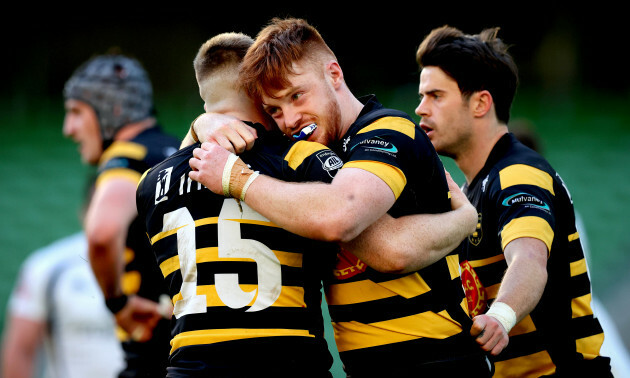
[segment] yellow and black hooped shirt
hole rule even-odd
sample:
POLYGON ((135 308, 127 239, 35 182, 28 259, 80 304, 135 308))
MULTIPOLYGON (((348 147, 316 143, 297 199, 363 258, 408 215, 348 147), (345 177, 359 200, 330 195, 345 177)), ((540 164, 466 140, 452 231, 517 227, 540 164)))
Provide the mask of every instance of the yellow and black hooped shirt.
POLYGON ((591 287, 586 263, 577 230, 572 199, 561 178, 542 156, 517 141, 509 132, 497 142, 482 170, 464 191, 479 213, 479 221, 476 232, 470 236, 462 251, 463 280, 469 296, 471 315, 485 312, 496 296, 507 265, 503 253, 505 246, 514 239, 524 237, 536 238, 544 242, 549 252, 547 265, 548 281, 542 297, 535 309, 512 329, 508 346, 494 361, 497 376, 536 377, 557 372, 579 372, 578 376, 607 376, 605 372, 610 370, 608 358, 600 357, 599 352, 604 336, 602 329, 591 308, 591 287))
MULTIPOLYGON (((457 250, 427 268, 408 274, 386 274, 375 271, 346 250, 339 253, 334 273, 325 284, 326 297, 335 332, 337 346, 346 371, 351 375, 392 376, 414 372, 419 375, 427 364, 465 358, 485 358, 469 333, 471 321, 467 313, 466 301, 460 278, 457 250)), ((395 217, 411 214, 444 212, 450 210, 450 195, 442 163, 425 133, 405 113, 385 108, 373 97, 361 99, 365 104, 364 109, 343 139, 333 149, 344 161, 344 168, 360 168, 375 174, 388 184, 397 198, 389 214, 395 217)))
MULTIPOLYGON (((99 162, 95 186, 99 186, 111 179, 125 179, 137 184, 145 171, 178 150, 179 142, 176 138, 163 132, 162 127, 154 126, 142 132, 132 139, 115 141, 106 148, 99 162)), ((158 268, 149 243, 146 238, 145 228, 141 219, 137 216, 129 226, 124 257, 125 267, 121 284, 123 292, 128 295, 134 294, 158 302, 161 295, 167 292, 162 275, 158 268)), ((117 333, 123 344, 129 363, 126 368, 135 371, 142 371, 148 374, 163 374, 168 354, 169 326, 166 320, 158 324, 150 341, 141 343, 134 341, 118 326, 117 333)))
MULTIPOLYGON (((174 305, 169 371, 174 374, 204 374, 226 376, 329 377, 332 358, 325 340, 321 303, 322 278, 333 267, 337 246, 303 238, 282 229, 236 199, 217 195, 188 177, 190 171, 189 160, 197 144, 181 150, 146 173, 138 187, 137 196, 138 211, 146 221, 147 232, 174 305)), ((243 160, 260 173, 288 181, 331 181, 342 162, 333 152, 321 144, 303 141, 290 145, 288 139, 278 133, 266 132, 259 127, 257 141, 253 149, 240 156, 243 160)))

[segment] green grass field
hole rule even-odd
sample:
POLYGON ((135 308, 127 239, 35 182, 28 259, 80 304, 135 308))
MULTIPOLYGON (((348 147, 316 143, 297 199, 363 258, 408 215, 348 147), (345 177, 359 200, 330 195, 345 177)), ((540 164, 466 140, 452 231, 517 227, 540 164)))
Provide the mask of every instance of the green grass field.
MULTIPOLYGON (((625 276, 630 258, 630 217, 630 114, 624 110, 628 99, 600 96, 574 98, 544 97, 533 93, 524 92, 518 94, 513 110, 513 118, 527 118, 534 124, 543 141, 544 154, 560 174, 571 191, 576 208, 582 216, 587 230, 591 253, 590 268, 595 292, 605 298, 625 276)), ((6 302, 22 261, 33 250, 80 229, 79 215, 85 180, 91 169, 82 165, 75 145, 62 137, 63 107, 61 99, 27 104, 7 100, 0 105, 0 125, 2 132, 0 139, 0 257, 0 324, 4 324, 6 302)), ((174 97, 157 100, 160 121, 166 129, 180 136, 184 135, 190 122, 202 108, 199 100, 187 98, 174 97)), ((417 103, 416 86, 409 86, 379 97, 385 105, 402 109, 412 114, 417 103)), ((443 161, 458 183, 462 183, 463 177, 451 160, 446 157, 443 161)), ((334 371, 341 371, 337 361, 334 371)))

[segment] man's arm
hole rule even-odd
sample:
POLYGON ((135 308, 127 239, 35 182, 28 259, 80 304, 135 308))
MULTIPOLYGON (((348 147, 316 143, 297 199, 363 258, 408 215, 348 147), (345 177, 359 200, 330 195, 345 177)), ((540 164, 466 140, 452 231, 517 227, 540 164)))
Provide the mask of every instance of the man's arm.
POLYGON ((40 321, 33 320, 17 316, 11 315, 7 321, 2 349, 2 357, 3 361, 2 368, 2 376, 14 378, 30 378, 34 376, 37 352, 42 343, 45 330, 45 323, 40 321))
MULTIPOLYGON (((90 204, 85 221, 85 230, 88 242, 89 259, 93 271, 106 300, 111 300, 115 298, 125 298, 121 285, 121 278, 124 268, 123 256, 129 225, 137 214, 135 201, 136 183, 131 180, 120 178, 111 178, 97 187, 90 204)), ((158 303, 134 295, 125 300, 120 300, 122 307, 114 310, 117 323, 135 339, 139 341, 145 341, 150 339, 152 330, 161 316, 158 303)))
POLYGON ((509 322, 512 326, 521 320, 534 309, 541 297, 547 282, 547 271, 546 267, 548 252, 547 246, 543 241, 533 238, 519 238, 510 242, 505 248, 504 253, 508 267, 495 300, 488 313, 477 316, 473 319, 473 325, 471 329, 471 336, 477 336, 477 341, 485 351, 489 351, 493 355, 498 355, 508 343, 508 332, 498 319, 506 315, 505 310, 499 310, 498 318, 487 314, 493 312, 492 308, 499 302, 507 305, 512 309, 514 318, 509 322))
POLYGON ((394 218, 386 214, 353 240, 342 244, 343 248, 350 251, 372 268, 379 271, 389 273, 405 273, 419 270, 436 262, 457 248, 463 240, 475 230, 477 221, 477 211, 453 180, 448 172, 446 172, 451 196, 452 211, 438 214, 417 214, 394 218))
MULTIPOLYGON (((249 206, 279 226, 293 233, 312 239, 336 242, 345 242, 351 240, 388 211, 395 202, 394 194, 387 184, 377 176, 362 169, 348 168, 339 171, 331 183, 289 183, 261 175, 256 178, 247 189, 245 201, 249 206)), ((204 143, 201 148, 193 149, 193 157, 190 162, 193 171, 189 174, 192 179, 200 182, 215 193, 223 194, 223 171, 230 153, 214 143, 204 143)), ((239 158, 240 165, 236 166, 233 171, 236 178, 244 165, 239 158)), ((228 179, 231 172, 227 172, 228 179)))

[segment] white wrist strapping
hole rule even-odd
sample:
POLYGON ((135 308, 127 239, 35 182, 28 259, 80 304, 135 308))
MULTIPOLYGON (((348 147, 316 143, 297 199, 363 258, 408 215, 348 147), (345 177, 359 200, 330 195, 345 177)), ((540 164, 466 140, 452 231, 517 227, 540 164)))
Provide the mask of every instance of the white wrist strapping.
POLYGON ((252 173, 243 187, 240 198, 241 201, 245 201, 245 195, 247 190, 250 185, 259 174, 258 170, 257 172, 256 170, 253 174, 252 173))
POLYGON ((237 160, 238 156, 232 153, 231 153, 228 158, 223 170, 222 179, 222 184, 223 192, 224 196, 229 197, 230 195, 230 178, 232 169, 234 164, 237 160))
POLYGON ((506 330, 509 333, 516 323, 516 314, 514 310, 510 306, 505 303, 501 302, 494 302, 491 306, 485 315, 491 316, 498 320, 503 326, 506 330))

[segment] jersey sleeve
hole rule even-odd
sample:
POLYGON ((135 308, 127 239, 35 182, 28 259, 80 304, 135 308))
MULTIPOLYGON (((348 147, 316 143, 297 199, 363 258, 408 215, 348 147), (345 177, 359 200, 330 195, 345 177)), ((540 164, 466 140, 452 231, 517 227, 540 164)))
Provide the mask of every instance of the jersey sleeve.
POLYGON ((299 141, 292 145, 288 150, 284 156, 283 167, 283 176, 286 181, 301 182, 312 181, 327 182, 331 182, 337 172, 343 165, 341 158, 326 146, 318 143, 306 141, 299 141))
POLYGON ((99 162, 98 175, 96 183, 97 188, 105 182, 113 178, 124 179, 130 180, 134 183, 138 183, 142 175, 146 169, 146 165, 143 161, 147 154, 147 148, 143 145, 127 141, 115 141, 104 153, 99 162))
POLYGON ((496 209, 499 234, 502 248, 515 239, 525 237, 535 238, 544 242, 550 252, 554 237, 555 221, 553 202, 554 190, 553 179, 547 172, 531 166, 520 164, 514 164, 500 170, 491 188, 494 205, 496 209))
POLYGON ((422 158, 419 154, 421 153, 416 138, 417 129, 413 122, 399 117, 384 117, 361 129, 350 141, 345 147, 346 159, 343 168, 360 168, 375 174, 388 184, 397 199, 407 183, 409 173, 411 169, 422 171, 425 167, 418 166, 410 167, 409 162, 428 164, 434 162, 422 158))

